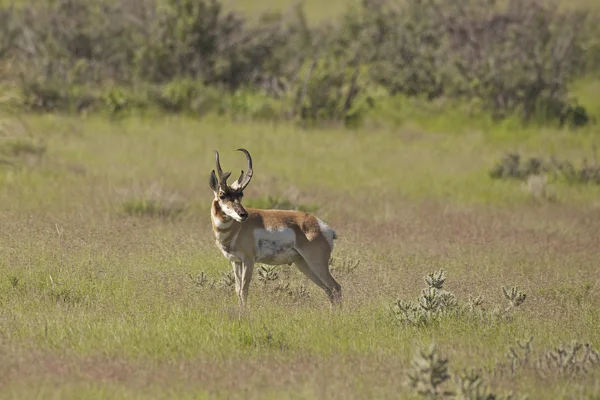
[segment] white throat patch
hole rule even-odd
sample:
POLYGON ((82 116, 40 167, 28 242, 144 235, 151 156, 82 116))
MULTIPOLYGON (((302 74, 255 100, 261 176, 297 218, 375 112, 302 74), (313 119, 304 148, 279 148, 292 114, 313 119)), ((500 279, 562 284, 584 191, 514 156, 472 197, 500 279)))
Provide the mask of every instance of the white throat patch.
POLYGON ((228 215, 226 220, 221 219, 218 215, 215 214, 214 209, 211 208, 211 217, 215 227, 222 229, 226 228, 232 225, 233 221, 234 220, 230 217, 228 215))
POLYGON ((212 219, 214 224, 217 228, 222 229, 227 228, 233 224, 233 219, 223 220, 220 218, 214 215, 213 214, 212 219))

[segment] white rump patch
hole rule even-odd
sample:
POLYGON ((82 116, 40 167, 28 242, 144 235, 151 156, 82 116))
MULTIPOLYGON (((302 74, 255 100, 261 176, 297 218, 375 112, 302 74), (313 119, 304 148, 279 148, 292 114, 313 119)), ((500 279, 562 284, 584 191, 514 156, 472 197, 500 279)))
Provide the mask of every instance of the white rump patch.
POLYGON ((326 239, 328 242, 331 248, 333 249, 333 242, 335 234, 333 230, 324 222, 318 218, 317 219, 320 230, 322 234, 326 239))

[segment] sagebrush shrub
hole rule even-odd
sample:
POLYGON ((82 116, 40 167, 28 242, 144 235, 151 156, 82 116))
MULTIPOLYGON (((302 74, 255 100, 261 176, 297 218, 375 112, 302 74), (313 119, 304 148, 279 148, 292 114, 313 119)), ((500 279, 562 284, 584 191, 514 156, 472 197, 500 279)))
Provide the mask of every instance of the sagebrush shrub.
POLYGON ((477 318, 483 320, 496 320, 509 317, 513 308, 518 307, 526 300, 526 294, 513 287, 509 289, 502 287, 503 294, 509 302, 509 306, 502 309, 498 307, 492 311, 487 311, 481 307, 484 301, 482 296, 474 297, 470 296, 466 302, 459 301, 454 294, 443 289, 446 278, 445 270, 441 269, 436 272, 428 274, 424 279, 427 285, 416 300, 407 301, 399 299, 391 306, 390 311, 393 318, 397 323, 419 326, 426 326, 434 323, 444 318, 477 318))
POLYGON ((435 344, 431 344, 428 348, 420 348, 411 361, 411 366, 407 373, 408 384, 411 389, 424 398, 431 399, 483 400, 511 400, 515 398, 512 394, 506 395, 499 395, 491 391, 488 387, 484 385, 481 376, 473 369, 467 370, 457 374, 456 373, 453 380, 452 375, 449 370, 449 359, 443 356, 439 353, 435 344))
POLYGON ((516 152, 504 154, 501 159, 489 172, 489 176, 493 179, 509 179, 528 180, 531 176, 544 175, 550 175, 563 180, 569 183, 596 184, 600 184, 600 164, 597 158, 596 149, 592 147, 592 161, 590 162, 587 158, 583 158, 579 166, 574 165, 573 163, 567 160, 562 160, 553 156, 548 159, 543 159, 539 157, 530 157, 523 162, 522 156, 516 152))
MULTIPOLYGON (((285 13, 266 13, 255 22, 228 8, 219 0, 129 0, 118 2, 110 0, 42 0, 17 7, 0 6, 0 70, 7 79, 20 82, 28 107, 44 111, 80 109, 92 99, 94 89, 119 86, 129 90, 145 85, 153 87, 149 101, 172 113, 206 108, 191 104, 209 100, 201 93, 211 87, 224 99, 241 100, 234 96, 241 91, 251 91, 276 100, 278 105, 263 100, 255 111, 240 111, 237 102, 225 110, 243 116, 296 119, 307 125, 326 120, 341 121, 348 125, 361 123, 381 93, 436 99, 441 97, 465 101, 499 118, 518 113, 525 120, 537 118, 577 126, 588 123, 591 119, 584 108, 566 94, 574 77, 597 72, 600 67, 597 15, 559 7, 545 0, 365 0, 333 20, 310 25, 300 5, 285 13), (75 86, 86 87, 89 92, 75 94, 69 88, 75 86)), ((116 113, 135 105, 104 98, 105 106, 116 113)))
POLYGON ((572 376, 600 372, 600 353, 590 343, 582 343, 576 339, 568 343, 562 343, 550 349, 543 350, 534 354, 532 343, 534 338, 531 336, 523 340, 517 340, 516 345, 510 347, 507 355, 508 363, 502 361, 491 371, 500 376, 507 371, 511 374, 520 374, 524 371, 531 371, 543 378, 564 375, 572 376))

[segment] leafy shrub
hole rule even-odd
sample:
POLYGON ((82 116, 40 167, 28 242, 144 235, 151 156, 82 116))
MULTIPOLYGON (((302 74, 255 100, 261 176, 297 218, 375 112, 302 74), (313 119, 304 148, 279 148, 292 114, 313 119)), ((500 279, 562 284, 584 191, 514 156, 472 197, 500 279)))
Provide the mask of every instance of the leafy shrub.
POLYGON ((18 25, 18 21, 13 18, 14 14, 15 14, 14 4, 0 10, 0 60, 6 59, 14 52, 16 45, 16 41, 20 34, 20 30, 18 25))
POLYGON ((234 118, 238 120, 243 120, 247 119, 273 121, 285 118, 284 105, 282 102, 272 98, 261 91, 254 91, 250 89, 240 89, 233 94, 225 106, 226 112, 234 118))
POLYGON ((310 297, 308 291, 304 285, 302 284, 295 286, 291 286, 289 282, 280 282, 274 287, 273 292, 277 295, 284 296, 290 299, 295 302, 300 302, 305 300, 310 297))
POLYGON ((17 157, 25 155, 30 155, 40 157, 44 155, 47 149, 44 141, 25 137, 12 138, 8 137, 9 138, 1 138, 0 145, 0 153, 8 156, 17 157))
POLYGON ((475 318, 488 321, 508 318, 512 309, 521 305, 526 298, 526 294, 513 287, 509 289, 502 288, 505 297, 509 302, 509 306, 503 309, 497 308, 490 312, 481 307, 484 301, 481 296, 471 297, 465 302, 461 302, 450 292, 443 289, 446 277, 444 269, 429 274, 424 278, 428 288, 423 289, 421 294, 416 301, 406 301, 399 299, 390 307, 390 313, 394 321, 404 325, 425 326, 433 324, 444 318, 455 317, 475 318))
POLYGON ((331 257, 329 264, 331 272, 335 271, 335 275, 350 275, 354 273, 360 266, 360 260, 349 258, 343 258, 339 259, 335 257, 331 257))
POLYGON ((491 178, 498 179, 505 179, 509 178, 520 179, 524 179, 530 175, 539 174, 546 171, 546 169, 542 161, 538 158, 529 158, 525 163, 521 163, 521 155, 518 153, 505 153, 495 167, 491 169, 489 174, 491 178))
POLYGON ((239 88, 255 81, 270 70, 277 70, 281 68, 278 61, 284 59, 274 54, 282 47, 287 45, 287 34, 282 25, 283 21, 279 16, 265 15, 256 25, 250 26, 241 14, 231 11, 225 11, 221 2, 216 0, 168 0, 166 7, 154 11, 160 14, 152 21, 153 27, 149 38, 137 53, 136 57, 139 74, 143 79, 159 83, 183 78, 200 79, 203 83, 223 86, 232 92, 239 88))
POLYGON ((448 357, 441 356, 434 343, 427 348, 418 349, 411 361, 411 366, 407 373, 407 382, 409 387, 424 398, 433 399, 443 399, 496 400, 504 399, 508 400, 522 398, 513 394, 500 395, 493 392, 484 385, 483 371, 487 371, 492 377, 497 377, 508 371, 511 375, 522 374, 528 370, 533 372, 542 379, 553 378, 557 376, 571 376, 595 373, 600 370, 600 353, 591 345, 573 341, 568 344, 561 344, 550 350, 546 350, 537 356, 533 356, 532 342, 534 337, 530 337, 524 340, 517 340, 517 346, 510 347, 507 357, 509 363, 501 362, 493 368, 471 368, 458 373, 450 373, 448 357))
MULTIPOLYGON (((278 270, 276 266, 266 265, 262 265, 255 270, 255 278, 261 283, 260 287, 263 291, 263 295, 271 295, 281 299, 289 299, 295 302, 300 302, 305 300, 310 297, 307 289, 303 284, 291 285, 290 282, 285 282, 283 277, 278 270)), ((187 274, 188 281, 193 287, 201 289, 220 289, 224 292, 229 293, 234 290, 235 284, 235 275, 230 269, 225 271, 221 271, 217 278, 209 278, 204 271, 195 276, 191 274, 187 274)))
POLYGON ((304 85, 299 86, 295 94, 299 118, 309 123, 317 121, 343 121, 348 123, 360 120, 373 103, 369 100, 364 85, 361 81, 360 65, 354 65, 348 60, 331 57, 324 57, 316 60, 307 67, 304 85))
POLYGON ((187 80, 172 81, 165 85, 154 97, 154 101, 164 110, 170 112, 180 112, 186 110, 190 110, 193 102, 202 87, 192 80, 187 80))
POLYGON ((537 356, 534 352, 532 344, 534 338, 531 336, 524 340, 517 340, 516 346, 511 346, 507 354, 508 362, 501 362, 496 365, 492 372, 497 375, 501 375, 507 372, 514 375, 523 373, 523 371, 532 371, 541 378, 545 378, 565 375, 569 376, 589 374, 600 371, 600 353, 590 343, 584 343, 574 340, 567 344, 563 343, 551 349, 542 350, 537 356))
POLYGON ((117 2, 98 0, 83 2, 72 0, 61 0, 53 1, 49 0, 14 8, 12 17, 22 25, 14 56, 31 74, 47 80, 63 82, 69 84, 88 82, 101 82, 109 79, 121 82, 131 79, 131 59, 136 48, 135 29, 130 19, 134 15, 134 1, 126 2, 117 2))
POLYGON ((567 345, 561 344, 554 349, 546 352, 540 362, 540 369, 542 369, 542 373, 546 373, 555 372, 562 375, 566 375, 585 374, 592 370, 600 370, 600 353, 594 349, 592 345, 579 343, 578 341, 573 341, 567 345))
POLYGON ((283 332, 275 332, 265 329, 264 333, 257 333, 250 329, 238 329, 236 333, 238 341, 238 345, 243 348, 250 349, 257 348, 263 350, 289 350, 291 346, 283 332))
MULTIPOLYGON (((512 394, 503 395, 499 395, 493 392, 486 386, 485 386, 481 375, 472 369, 464 371, 456 376, 455 377, 455 381, 456 393, 454 397, 458 399, 471 400, 511 400, 518 398, 512 394)), ((527 399, 527 397, 520 397, 523 399, 527 399)))
POLYGON ((600 184, 600 165, 597 160, 595 148, 593 150, 593 163, 591 163, 585 158, 581 161, 581 166, 577 167, 567 160, 561 160, 555 157, 551 157, 548 161, 538 157, 530 157, 524 163, 519 153, 508 153, 504 154, 499 162, 490 170, 489 175, 492 179, 512 179, 525 180, 532 176, 548 174, 552 174, 570 183, 593 184, 600 184))
POLYGON ((442 4, 429 1, 412 0, 402 4, 391 1, 372 1, 364 2, 364 9, 362 13, 371 15, 363 17, 364 24, 361 28, 370 30, 374 40, 373 66, 371 73, 374 80, 388 89, 391 94, 401 93, 411 96, 421 96, 431 99, 441 96, 444 92, 444 83, 440 71, 440 64, 442 60, 438 57, 444 36, 443 28, 433 13, 435 7, 442 4))
POLYGON ((64 87, 57 83, 34 81, 32 82, 23 82, 21 87, 22 91, 22 101, 24 106, 28 109, 34 111, 41 111, 45 112, 68 109, 70 103, 68 94, 64 87))
POLYGON ((265 286, 270 282, 275 281, 279 279, 279 275, 276 270, 275 266, 264 266, 264 265, 259 268, 258 273, 258 277, 259 281, 263 283, 265 286))
POLYGON ((414 389, 418 394, 428 398, 436 398, 449 395, 452 392, 442 391, 442 385, 451 378, 448 372, 448 359, 440 356, 437 351, 435 345, 432 344, 428 349, 420 349, 411 362, 411 368, 407 374, 410 387, 414 389))
POLYGON ((12 167, 19 167, 23 165, 31 165, 31 163, 39 163, 45 157, 47 150, 46 141, 42 138, 32 136, 27 127, 22 121, 4 121, 0 119, 0 165, 8 165, 12 167))
POLYGON ((116 116, 121 114, 125 112, 129 107, 129 102, 127 94, 122 88, 117 87, 107 90, 102 96, 102 100, 106 109, 110 115, 116 116))
MULTIPOLYGON (((373 78, 394 93, 400 92, 411 96, 424 96, 430 99, 442 96, 458 97, 473 100, 497 117, 503 117, 519 111, 524 119, 530 119, 541 114, 551 120, 567 120, 574 109, 566 96, 568 84, 577 73, 585 57, 584 28, 587 17, 584 12, 562 11, 554 4, 543 1, 510 0, 506 2, 470 0, 409 0, 402 6, 393 7, 387 1, 369 1, 367 8, 377 16, 371 18, 368 27, 377 38, 377 53, 374 58, 373 78)), ((585 114, 585 110, 577 108, 577 115, 585 114)), ((577 118, 578 123, 588 122, 585 118, 577 118)))
POLYGON ((224 289, 230 290, 234 288, 235 286, 235 277, 233 272, 231 271, 226 271, 221 273, 220 277, 216 283, 216 287, 217 286, 224 289))
POLYGON ((445 98, 465 100, 499 118, 518 113, 525 120, 537 119, 575 126, 586 125, 592 118, 582 106, 567 96, 569 85, 575 77, 599 72, 600 64, 600 45, 595 14, 563 9, 546 0, 406 0, 365 0, 333 21, 310 26, 300 5, 287 14, 266 13, 254 23, 235 11, 227 10, 220 0, 112 1, 43 0, 17 7, 0 6, 0 69, 8 79, 20 82, 28 109, 42 111, 95 109, 100 104, 113 116, 153 102, 166 112, 192 112, 200 116, 208 112, 230 113, 238 118, 295 119, 309 126, 322 121, 340 121, 351 126, 361 123, 382 91, 389 95, 401 94, 429 99, 445 98), (128 95, 136 87, 148 87, 147 98, 141 102, 128 95), (73 93, 73 86, 88 87, 88 91, 73 93))
POLYGON ((474 370, 470 370, 456 375, 454 381, 454 389, 450 385, 452 382, 452 376, 449 371, 449 362, 448 358, 441 356, 434 343, 426 349, 422 348, 415 355, 411 361, 411 367, 407 373, 408 385, 418 394, 427 399, 457 399, 480 400, 511 400, 516 398, 512 395, 497 395, 484 386, 480 375, 474 370))

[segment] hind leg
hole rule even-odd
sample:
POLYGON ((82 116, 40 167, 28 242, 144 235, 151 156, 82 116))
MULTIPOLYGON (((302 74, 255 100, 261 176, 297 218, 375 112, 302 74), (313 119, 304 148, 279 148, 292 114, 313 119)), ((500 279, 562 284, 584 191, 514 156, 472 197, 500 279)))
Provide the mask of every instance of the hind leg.
POLYGON ((297 266, 296 267, 314 283, 323 290, 331 300, 332 293, 328 286, 325 285, 321 280, 311 269, 307 263, 303 258, 300 258, 293 263, 297 266))
POLYGON ((341 286, 333 277, 329 271, 328 261, 322 264, 316 264, 313 268, 313 270, 317 275, 327 286, 331 292, 330 299, 332 305, 341 306, 342 298, 342 293, 341 286))
POLYGON ((329 260, 330 252, 324 252, 313 254, 309 252, 303 252, 297 249, 298 253, 302 256, 304 261, 314 276, 320 280, 323 285, 327 288, 326 291, 333 306, 334 305, 341 305, 342 294, 341 287, 337 281, 331 276, 329 269, 329 260))

